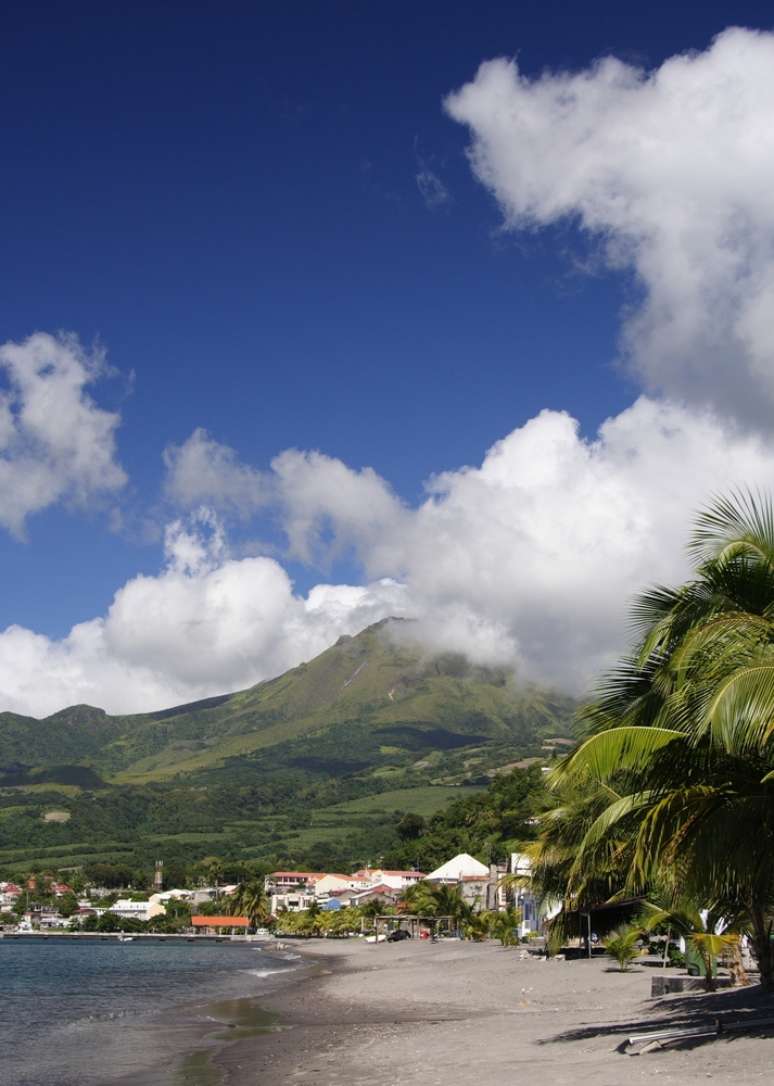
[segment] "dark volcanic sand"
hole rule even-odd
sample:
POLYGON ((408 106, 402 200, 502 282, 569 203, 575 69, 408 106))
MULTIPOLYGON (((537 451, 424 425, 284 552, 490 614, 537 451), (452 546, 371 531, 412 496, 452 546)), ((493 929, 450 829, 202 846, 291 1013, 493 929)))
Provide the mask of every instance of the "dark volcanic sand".
POLYGON ((774 1081, 774 1034, 739 1034, 633 1056, 618 1049, 629 1034, 687 1024, 713 1016, 774 1016, 774 1004, 753 987, 706 997, 703 993, 650 1000, 651 968, 637 967, 622 975, 605 959, 567 963, 523 960, 519 949, 505 949, 492 944, 416 942, 374 946, 359 941, 318 941, 302 944, 316 967, 300 983, 271 996, 269 1009, 279 1016, 272 1032, 249 1036, 220 1051, 209 1068, 220 1073, 197 1081, 227 1086, 278 1086, 282 1083, 315 1083, 325 1086, 428 1086, 511 1086, 528 1073, 553 1086, 617 1086, 644 1081, 674 1084, 708 1082, 734 1086, 774 1081))

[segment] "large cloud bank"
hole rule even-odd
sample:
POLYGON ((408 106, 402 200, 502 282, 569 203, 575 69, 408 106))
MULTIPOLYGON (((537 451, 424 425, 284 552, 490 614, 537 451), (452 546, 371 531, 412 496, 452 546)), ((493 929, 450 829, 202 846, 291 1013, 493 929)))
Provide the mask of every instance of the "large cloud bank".
MULTIPOLYGON (((357 471, 319 453, 288 451, 276 458, 269 472, 257 473, 253 482, 261 495, 271 494, 284 520, 292 552, 303 558, 321 560, 328 554, 353 548, 372 583, 387 577, 404 585, 406 607, 418 621, 416 632, 431 646, 460 650, 482 662, 513 664, 527 677, 577 691, 620 651, 626 639, 626 606, 632 595, 650 581, 677 581, 688 573, 685 545, 692 512, 719 492, 740 484, 769 488, 774 475, 774 443, 712 414, 642 397, 629 409, 604 423, 593 440, 584 439, 569 414, 546 410, 491 447, 480 465, 441 473, 427 483, 428 497, 417 509, 403 506, 386 482, 371 471, 357 471)), ((202 472, 193 500, 228 507, 231 468, 219 489, 213 471, 202 472)), ((199 431, 188 440, 201 456, 205 447, 212 464, 233 462, 231 452, 199 431)), ((188 454, 184 445, 169 462, 184 465, 188 454)))
POLYGON ((623 343, 628 362, 647 388, 768 423, 774 398, 774 199, 774 34, 730 28, 704 52, 672 57, 651 73, 607 57, 587 70, 526 78, 514 62, 502 59, 483 63, 475 79, 446 100, 447 111, 472 131, 471 163, 478 177, 496 195, 510 228, 543 226, 570 217, 600 239, 611 265, 633 269, 645 296, 625 320, 623 343))

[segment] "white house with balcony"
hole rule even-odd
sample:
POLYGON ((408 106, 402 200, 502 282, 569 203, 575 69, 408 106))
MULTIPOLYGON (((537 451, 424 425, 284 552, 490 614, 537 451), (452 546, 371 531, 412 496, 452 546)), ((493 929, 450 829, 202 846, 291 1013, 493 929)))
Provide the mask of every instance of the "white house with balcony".
POLYGON ((270 896, 270 911, 275 916, 282 912, 298 912, 306 910, 317 900, 313 892, 299 891, 288 891, 284 893, 275 893, 270 896))

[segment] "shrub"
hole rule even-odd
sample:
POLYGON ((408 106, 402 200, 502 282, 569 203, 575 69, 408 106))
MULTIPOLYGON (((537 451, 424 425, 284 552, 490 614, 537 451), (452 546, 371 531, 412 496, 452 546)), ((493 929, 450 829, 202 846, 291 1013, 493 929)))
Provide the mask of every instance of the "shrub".
POLYGON ((638 927, 622 927, 615 930, 605 941, 605 948, 608 954, 615 959, 621 972, 627 971, 631 962, 640 956, 641 950, 639 945, 640 931, 638 927))

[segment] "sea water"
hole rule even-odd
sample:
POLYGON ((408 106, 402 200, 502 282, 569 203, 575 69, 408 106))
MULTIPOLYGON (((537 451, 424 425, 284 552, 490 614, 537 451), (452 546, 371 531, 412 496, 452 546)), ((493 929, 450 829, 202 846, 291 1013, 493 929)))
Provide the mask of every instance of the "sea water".
POLYGON ((286 981, 301 965, 298 955, 253 944, 131 940, 132 942, 51 939, 0 940, 0 1085, 5 1086, 105 1086, 110 1083, 207 1086, 218 1081, 209 1061, 214 1046, 244 1033, 244 1022, 260 1020, 250 1002, 286 981))

